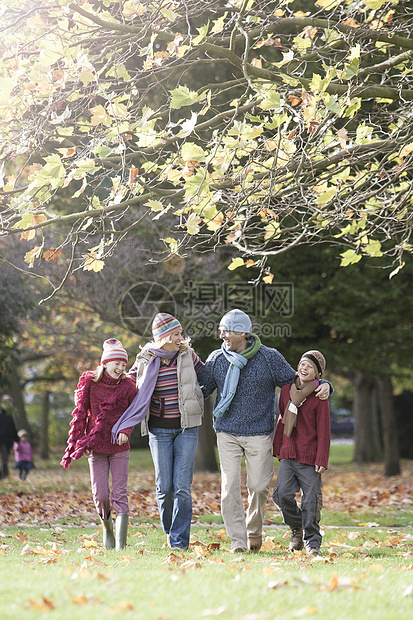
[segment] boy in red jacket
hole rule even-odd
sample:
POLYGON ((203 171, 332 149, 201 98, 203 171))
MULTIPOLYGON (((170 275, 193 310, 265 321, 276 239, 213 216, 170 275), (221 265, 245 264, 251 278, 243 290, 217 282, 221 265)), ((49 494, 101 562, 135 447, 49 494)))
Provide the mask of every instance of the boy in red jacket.
POLYGON ((328 400, 322 401, 315 396, 314 392, 325 369, 326 364, 324 356, 318 351, 314 350, 304 353, 299 363, 296 377, 293 383, 282 386, 279 402, 280 415, 276 427, 273 445, 273 455, 279 459, 280 465, 276 483, 273 493, 273 500, 282 513, 284 522, 290 527, 292 533, 289 547, 291 551, 299 551, 305 546, 308 555, 319 555, 322 538, 319 525, 322 504, 321 475, 328 467, 330 444, 330 417, 328 400), (301 490, 301 508, 296 504, 295 494, 301 490))

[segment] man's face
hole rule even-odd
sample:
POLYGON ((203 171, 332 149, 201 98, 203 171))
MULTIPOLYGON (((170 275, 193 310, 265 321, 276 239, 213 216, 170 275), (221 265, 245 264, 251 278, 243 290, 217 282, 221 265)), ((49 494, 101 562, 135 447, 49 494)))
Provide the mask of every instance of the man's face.
POLYGON ((237 332, 220 329, 220 337, 224 342, 228 351, 233 351, 239 353, 243 352, 247 347, 247 343, 244 332, 237 332))

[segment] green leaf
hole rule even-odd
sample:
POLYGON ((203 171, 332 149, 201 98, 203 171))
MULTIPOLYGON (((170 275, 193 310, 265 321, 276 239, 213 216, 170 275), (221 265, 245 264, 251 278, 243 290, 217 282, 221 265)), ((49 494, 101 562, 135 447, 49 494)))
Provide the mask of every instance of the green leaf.
POLYGON ((340 265, 343 266, 347 266, 351 264, 354 264, 360 261, 362 257, 361 254, 356 254, 355 250, 349 249, 340 255, 342 258, 340 265))
POLYGON ((195 91, 190 91, 188 87, 184 86, 181 86, 177 88, 170 91, 171 95, 171 109, 179 109, 185 106, 190 106, 202 100, 203 97, 198 95, 195 91))
POLYGON ((191 142, 186 142, 182 147, 181 152, 181 156, 184 161, 204 161, 206 156, 204 150, 199 146, 191 142))

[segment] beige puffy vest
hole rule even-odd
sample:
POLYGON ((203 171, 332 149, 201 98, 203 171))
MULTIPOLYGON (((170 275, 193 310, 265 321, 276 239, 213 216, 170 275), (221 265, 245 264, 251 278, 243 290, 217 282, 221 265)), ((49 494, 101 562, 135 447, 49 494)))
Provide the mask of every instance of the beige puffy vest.
MULTIPOLYGON (((204 409, 204 399, 201 388, 198 383, 192 356, 193 351, 190 347, 186 347, 178 353, 177 364, 178 396, 179 408, 181 415, 181 427, 184 429, 199 426, 202 424, 204 409)), ((139 390, 144 380, 146 368, 153 355, 143 349, 137 359, 138 364, 137 369, 136 383, 139 390)), ((148 430, 149 410, 141 425, 141 436, 148 435, 149 429, 148 430)))

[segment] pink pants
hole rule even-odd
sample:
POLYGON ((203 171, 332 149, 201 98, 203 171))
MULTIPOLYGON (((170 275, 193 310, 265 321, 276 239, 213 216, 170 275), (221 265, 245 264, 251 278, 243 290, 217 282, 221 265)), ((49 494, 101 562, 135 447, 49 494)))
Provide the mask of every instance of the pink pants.
POLYGON ((118 514, 129 514, 129 509, 127 489, 129 458, 129 450, 113 454, 102 454, 94 452, 88 459, 89 463, 92 491, 94 503, 98 514, 105 521, 109 518, 112 504, 114 511, 118 514), (112 493, 110 493, 109 480, 109 474, 111 474, 112 482, 112 493))

